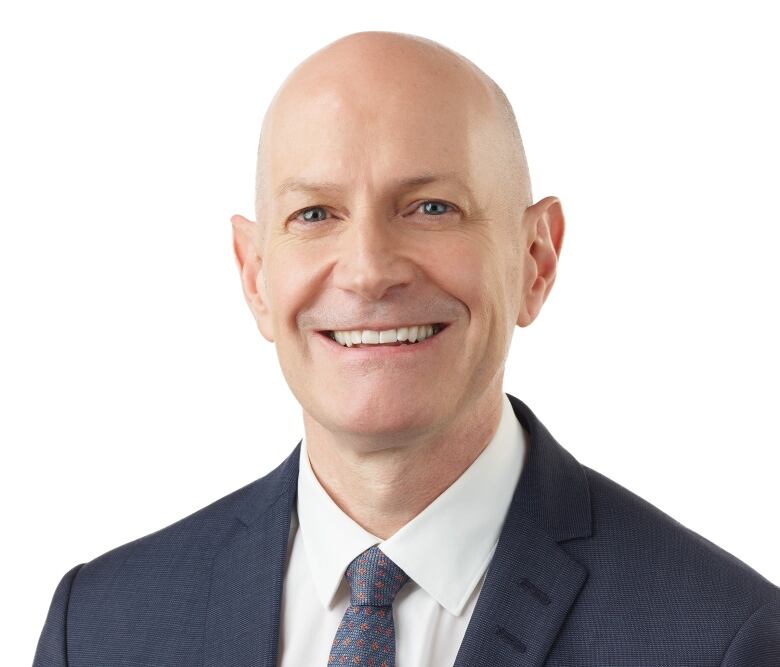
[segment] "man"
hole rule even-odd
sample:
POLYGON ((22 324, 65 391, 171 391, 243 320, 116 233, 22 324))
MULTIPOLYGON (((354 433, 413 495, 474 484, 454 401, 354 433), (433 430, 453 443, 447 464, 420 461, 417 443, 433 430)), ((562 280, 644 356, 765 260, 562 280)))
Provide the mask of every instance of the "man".
POLYGON ((234 215, 234 247, 244 294, 262 335, 276 345, 282 370, 302 409, 305 437, 274 471, 176 523, 69 570, 57 587, 36 653, 35 665, 306 666, 337 664, 385 666, 759 666, 780 665, 780 590, 749 567, 574 458, 558 443, 522 401, 502 391, 503 370, 514 327, 532 324, 553 286, 564 232, 562 205, 552 196, 533 203, 523 147, 511 108, 497 85, 471 62, 435 42, 404 34, 365 32, 346 36, 313 54, 293 71, 272 100, 260 134, 255 222, 234 215))

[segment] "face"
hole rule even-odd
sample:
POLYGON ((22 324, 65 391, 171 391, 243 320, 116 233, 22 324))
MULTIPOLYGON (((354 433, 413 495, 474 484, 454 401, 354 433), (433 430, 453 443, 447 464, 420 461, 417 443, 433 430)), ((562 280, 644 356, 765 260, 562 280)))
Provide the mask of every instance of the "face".
POLYGON ((257 224, 236 216, 235 245, 247 299, 264 338, 275 343, 283 374, 309 420, 335 436, 360 436, 379 442, 430 434, 476 403, 488 391, 501 392, 504 363, 515 324, 526 325, 535 317, 534 288, 543 301, 551 282, 548 271, 540 286, 538 225, 523 205, 506 197, 506 177, 498 158, 495 123, 490 120, 490 98, 473 91, 474 84, 411 68, 391 76, 385 72, 346 80, 332 78, 327 74, 298 72, 295 84, 279 95, 264 127, 263 174, 257 224), (357 329, 384 330, 429 323, 445 325, 438 334, 420 343, 391 346, 345 347, 328 337, 328 332, 357 329))

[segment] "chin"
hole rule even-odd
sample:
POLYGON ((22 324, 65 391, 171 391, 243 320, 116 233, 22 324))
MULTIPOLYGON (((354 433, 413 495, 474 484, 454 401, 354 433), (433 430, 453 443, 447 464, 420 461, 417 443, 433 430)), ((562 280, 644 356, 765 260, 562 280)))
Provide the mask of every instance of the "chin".
POLYGON ((323 408, 326 415, 331 415, 330 420, 338 430, 353 434, 366 436, 397 435, 426 429, 434 415, 427 402, 412 396, 388 395, 384 393, 378 393, 371 396, 352 401, 348 407, 342 403, 323 408))

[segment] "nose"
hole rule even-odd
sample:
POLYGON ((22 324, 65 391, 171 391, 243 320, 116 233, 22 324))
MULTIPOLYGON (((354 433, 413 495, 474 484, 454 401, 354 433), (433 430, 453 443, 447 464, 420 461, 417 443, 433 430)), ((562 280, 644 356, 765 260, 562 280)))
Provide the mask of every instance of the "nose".
POLYGON ((368 208, 352 217, 341 235, 339 251, 340 255, 338 264, 334 271, 334 282, 337 287, 353 292, 367 300, 378 301, 393 287, 410 283, 414 275, 413 263, 404 256, 405 249, 404 245, 403 230, 389 218, 381 213, 368 208))

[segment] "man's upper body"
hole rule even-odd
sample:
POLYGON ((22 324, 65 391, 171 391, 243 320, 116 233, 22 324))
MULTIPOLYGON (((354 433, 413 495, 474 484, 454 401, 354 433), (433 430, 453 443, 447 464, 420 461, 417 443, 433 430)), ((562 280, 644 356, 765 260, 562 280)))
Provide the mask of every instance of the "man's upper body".
MULTIPOLYGON (((386 645, 388 666, 430 659, 458 665, 643 665, 769 665, 778 663, 778 589, 724 552, 597 473, 577 464, 518 399, 510 398, 515 416, 529 436, 525 462, 518 468, 518 450, 497 488, 459 489, 462 480, 473 476, 502 422, 504 367, 515 328, 533 323, 554 284, 565 221, 559 199, 550 196, 533 203, 524 150, 512 108, 501 89, 470 60, 428 39, 395 33, 365 32, 346 36, 315 53, 293 70, 272 100, 262 126, 257 166, 256 221, 233 215, 233 247, 245 298, 262 336, 274 344, 286 382, 301 406, 308 464, 323 493, 360 531, 362 547, 368 538, 389 546, 417 577, 397 599, 399 625, 396 646, 386 645), (477 595, 458 612, 471 618, 450 619, 459 578, 440 586, 414 550, 426 548, 428 533, 405 537, 432 514, 445 528, 449 512, 435 503, 471 505, 486 524, 468 550, 436 549, 439 558, 485 558, 499 521, 502 529, 477 595), (409 630, 412 607, 422 623, 440 624, 442 631, 409 630), (497 493, 490 503, 479 500, 484 493, 497 493)), ((57 589, 38 650, 37 665, 121 666, 188 665, 276 665, 290 531, 296 506, 300 447, 271 474, 163 530, 112 551, 67 573, 57 589)), ((332 628, 334 618, 298 587, 305 583, 291 572, 287 582, 291 605, 332 628)), ((324 635, 286 627, 289 654, 316 661, 324 635)), ((348 553, 321 562, 330 591, 348 553)), ((294 539, 291 566, 301 569, 300 549, 294 539)), ((362 646, 368 667, 373 659, 362 646)))
MULTIPOLYGON (((577 462, 552 436, 523 402, 508 394, 516 426, 505 421, 484 452, 442 498, 447 507, 430 507, 430 515, 458 511, 472 484, 496 483, 496 498, 481 501, 485 510, 499 512, 519 463, 523 469, 502 519, 498 544, 491 544, 495 522, 483 529, 464 516, 463 525, 481 543, 454 550, 428 545, 448 578, 437 582, 430 564, 414 555, 415 542, 391 538, 385 542, 406 564, 420 566, 419 575, 436 597, 415 586, 393 603, 397 619, 398 667, 554 666, 559 667, 775 667, 780 664, 780 589, 743 563, 604 476, 577 462), (453 570, 461 564, 475 576, 482 572, 473 558, 490 553, 489 565, 477 588, 453 570), (528 434, 524 461, 516 457, 525 445, 518 426, 528 434), (423 614, 416 627, 414 613, 423 614), (506 462, 506 472, 494 467, 506 462)), ((302 462, 300 445, 271 473, 168 527, 113 550, 68 572, 57 587, 38 647, 34 667, 250 667, 327 664, 322 643, 335 617, 326 611, 319 595, 333 599, 335 579, 349 557, 377 539, 350 526, 326 503, 314 510, 305 494, 321 494, 302 462), (343 546, 327 545, 312 534, 313 542, 327 551, 312 572, 306 555, 297 554, 296 506, 304 521, 323 517, 325 528, 336 521, 347 530, 343 558, 332 560, 343 546), (295 570, 296 588, 285 591, 295 570)), ((427 510, 409 528, 424 527, 427 510)), ((344 603, 337 589, 335 601, 344 603)))

